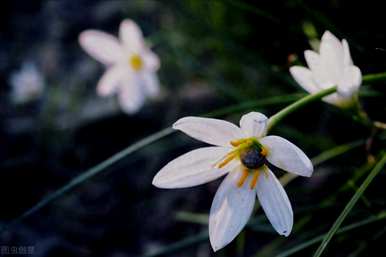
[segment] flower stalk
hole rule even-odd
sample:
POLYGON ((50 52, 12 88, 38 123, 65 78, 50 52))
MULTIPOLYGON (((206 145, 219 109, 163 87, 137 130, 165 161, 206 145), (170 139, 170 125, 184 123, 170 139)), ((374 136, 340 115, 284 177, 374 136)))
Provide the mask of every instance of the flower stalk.
POLYGON ((321 99, 326 96, 336 92, 337 89, 335 85, 333 87, 322 90, 319 92, 314 94, 308 95, 302 98, 290 105, 280 111, 271 117, 270 118, 268 124, 268 131, 270 130, 276 125, 284 118, 293 112, 296 111, 306 105, 321 99))

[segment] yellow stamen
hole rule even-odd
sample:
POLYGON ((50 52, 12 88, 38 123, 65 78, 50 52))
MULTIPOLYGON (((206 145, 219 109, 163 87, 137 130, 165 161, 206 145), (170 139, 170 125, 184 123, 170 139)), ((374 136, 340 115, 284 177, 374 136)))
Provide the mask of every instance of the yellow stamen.
POLYGON ((237 183, 237 185, 239 188, 242 187, 246 180, 249 174, 249 173, 248 169, 244 168, 246 169, 242 169, 242 173, 237 183))
POLYGON ((239 140, 234 140, 230 142, 232 146, 236 147, 240 145, 246 141, 248 139, 237 139, 239 140))
POLYGON ((224 159, 216 166, 219 168, 223 168, 225 166, 237 156, 237 151, 233 151, 229 153, 224 157, 224 159))
POLYGON ((140 56, 136 54, 135 54, 130 57, 129 62, 132 68, 136 71, 141 70, 143 66, 143 62, 140 56))
POLYGON ((254 189, 256 186, 259 176, 259 171, 257 170, 255 170, 250 184, 250 189, 254 189))

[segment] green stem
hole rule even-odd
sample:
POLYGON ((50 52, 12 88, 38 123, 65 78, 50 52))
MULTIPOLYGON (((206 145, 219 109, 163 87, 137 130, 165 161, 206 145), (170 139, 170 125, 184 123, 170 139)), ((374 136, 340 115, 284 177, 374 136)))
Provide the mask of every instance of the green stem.
POLYGON ((274 115, 269 119, 268 126, 268 131, 278 123, 285 117, 304 106, 310 103, 321 99, 326 96, 336 92, 336 86, 330 88, 322 90, 317 93, 309 95, 297 101, 283 109, 274 115))
POLYGON ((386 72, 381 73, 369 74, 363 76, 362 79, 362 81, 366 83, 371 82, 377 81, 378 80, 382 80, 386 79, 386 72))
POLYGON ((316 257, 320 257, 335 233, 339 228, 340 226, 354 206, 358 200, 362 195, 366 189, 370 184, 376 176, 381 171, 384 166, 386 162, 386 154, 383 153, 381 159, 378 163, 370 173, 356 192, 337 219, 325 237, 313 256, 316 257))

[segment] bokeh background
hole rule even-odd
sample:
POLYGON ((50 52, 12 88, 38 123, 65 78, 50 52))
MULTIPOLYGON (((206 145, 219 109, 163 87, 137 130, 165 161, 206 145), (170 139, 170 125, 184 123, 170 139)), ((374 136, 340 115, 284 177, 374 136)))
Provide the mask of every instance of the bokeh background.
MULTIPOLYGON (((172 124, 178 118, 187 115, 210 115, 236 122, 244 112, 255 110, 271 115, 305 93, 289 75, 288 68, 294 64, 304 64, 303 50, 315 47, 324 31, 329 30, 337 36, 348 40, 354 62, 366 74, 386 71, 386 31, 384 27, 384 13, 381 2, 317 1, 164 0, 143 0, 77 1, 65 0, 29 1, 15 0, 1 2, 0 18, 0 224, 8 224, 41 199, 83 172, 133 143, 172 124), (77 38, 82 30, 93 28, 117 35, 119 23, 126 18, 131 18, 141 26, 148 41, 161 60, 160 79, 163 91, 158 98, 150 101, 136 114, 128 115, 120 110, 115 97, 99 98, 94 88, 104 68, 81 50, 77 38)), ((125 158, 97 176, 83 183, 30 217, 1 232, 0 246, 34 246, 33 256, 198 256, 275 256, 327 231, 366 175, 380 149, 385 149, 384 135, 377 134, 353 120, 348 114, 323 103, 315 103, 285 119, 273 132, 291 140, 312 157, 341 144, 367 141, 349 152, 318 165, 313 177, 296 179, 285 187, 295 211, 295 227, 290 237, 284 238, 276 234, 260 209, 254 214, 251 223, 233 243, 217 253, 212 253, 207 236, 207 215, 219 181, 194 188, 174 190, 160 190, 151 185, 152 178, 161 167, 174 158, 201 144, 179 133, 168 136, 125 158)), ((325 256, 382 256, 377 250, 385 241, 386 224, 384 220, 333 237, 325 256)), ((348 224, 368 218, 385 210, 385 174, 381 172, 344 223, 348 224)), ((372 119, 385 121, 385 81, 362 87, 360 100, 372 119)), ((310 256, 316 248, 316 243, 292 256, 310 256)))

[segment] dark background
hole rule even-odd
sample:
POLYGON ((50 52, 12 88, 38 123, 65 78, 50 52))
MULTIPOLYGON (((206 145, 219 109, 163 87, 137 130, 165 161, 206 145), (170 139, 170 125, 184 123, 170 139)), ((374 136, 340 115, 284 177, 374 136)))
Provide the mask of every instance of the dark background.
MULTIPOLYGON (((0 12, 0 224, 7 224, 41 199, 79 174, 140 139, 166 127, 180 117, 187 115, 198 115, 249 101, 258 101, 274 96, 304 92, 289 76, 288 69, 292 64, 304 64, 303 51, 310 48, 309 42, 319 38, 328 29, 339 38, 347 38, 354 62, 366 74, 386 71, 386 36, 384 10, 380 1, 236 1, 157 1, 153 0, 139 1, 25 1, 2 1, 0 12), (91 27, 117 35, 119 23, 125 18, 131 18, 139 24, 161 60, 159 75, 162 86, 162 96, 149 102, 136 114, 128 115, 120 111, 114 97, 100 99, 95 92, 95 86, 104 68, 82 51, 76 40, 80 32, 91 27), (40 97, 26 104, 16 105, 10 100, 10 76, 28 60, 36 64, 45 80, 45 89, 40 97)), ((376 136, 369 150, 362 145, 349 153, 320 165, 312 178, 295 180, 286 189, 294 208, 296 226, 290 237, 286 239, 275 234, 260 210, 255 214, 258 229, 245 229, 243 235, 217 254, 213 253, 206 238, 196 236, 206 230, 206 226, 181 219, 180 211, 207 214, 218 183, 214 182, 195 188, 175 190, 160 190, 151 185, 152 178, 161 167, 174 158, 200 144, 179 133, 159 141, 128 157, 89 180, 22 222, 3 231, 0 236, 0 246, 34 246, 34 256, 140 256, 153 253, 183 239, 192 238, 197 241, 163 256, 273 256, 304 241, 327 231, 355 191, 356 186, 341 190, 345 184, 368 159, 385 147, 384 142, 376 136)), ((291 140, 312 157, 336 145, 370 137, 371 131, 352 120, 350 116, 324 103, 315 103, 284 120, 273 132, 291 140)), ((385 241, 385 220, 335 237, 326 251, 326 256, 380 256, 376 249, 385 241)), ((368 190, 365 197, 350 214, 345 224, 364 219, 385 209, 384 187, 385 175, 380 173, 368 190)), ((385 82, 380 82, 361 89, 361 102, 372 119, 385 121, 385 82)), ((255 110, 271 115, 284 107, 283 103, 255 110)), ((243 112, 236 111, 220 117, 237 123, 243 112)), ((315 249, 313 245, 293 256, 310 256, 315 249)))

